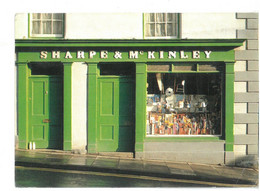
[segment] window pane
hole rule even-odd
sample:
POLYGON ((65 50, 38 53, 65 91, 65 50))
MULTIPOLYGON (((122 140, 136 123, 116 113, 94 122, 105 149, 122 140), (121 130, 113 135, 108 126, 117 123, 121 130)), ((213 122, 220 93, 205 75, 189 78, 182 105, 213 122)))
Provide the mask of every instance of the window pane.
POLYGON ((199 67, 199 71, 221 71, 223 67, 219 65, 213 64, 200 64, 199 67))
POLYGON ((222 132, 221 127, 222 122, 221 117, 221 96, 222 82, 220 73, 214 74, 191 74, 185 73, 181 74, 155 73, 148 73, 147 78, 147 135, 201 135, 199 136, 208 135, 221 135, 222 132))
POLYGON ((145 36, 148 36, 149 38, 150 34, 150 25, 148 24, 146 24, 145 29, 145 36))
POLYGON ((196 71, 196 65, 194 64, 182 64, 178 65, 174 65, 174 71, 196 71))
POLYGON ((43 34, 51 34, 51 26, 52 22, 48 21, 44 21, 43 23, 42 21, 43 30, 43 34))
POLYGON ((148 37, 155 36, 155 24, 146 24, 145 35, 148 37))
POLYGON ((172 24, 167 24, 167 36, 175 36, 176 35, 172 24))
POLYGON ((172 70, 171 69, 171 65, 167 65, 163 64, 165 65, 147 65, 147 71, 164 71, 164 72, 172 70))
POLYGON ((63 16, 63 14, 60 14, 57 13, 53 14, 53 19, 55 19, 62 20, 63 16))
POLYGON ((166 21, 165 16, 165 14, 163 13, 157 13, 156 16, 156 22, 165 22, 166 21))
POLYGON ((175 20, 174 19, 175 14, 169 13, 167 13, 167 22, 171 22, 175 20))
POLYGON ((99 65, 100 71, 100 75, 114 75, 118 76, 127 75, 133 75, 135 72, 134 64, 127 63, 129 64, 124 63, 120 64, 122 63, 113 64, 107 63, 103 63, 99 65))
POLYGON ((30 63, 29 66, 31 69, 31 74, 34 75, 62 75, 63 73, 63 65, 59 63, 30 63))
POLYGON ((62 22, 60 21, 54 21, 53 24, 53 34, 62 34, 62 22))
POLYGON ((42 15, 42 19, 51 19, 52 18, 52 14, 48 13, 43 13, 42 15))
POLYGON ((146 20, 146 22, 155 22, 155 14, 153 13, 147 13, 149 14, 145 14, 146 20))
POLYGON ((32 16, 33 19, 40 19, 41 18, 41 14, 39 13, 33 13, 32 16))
POLYGON ((33 21, 32 24, 32 34, 41 34, 41 22, 39 21, 33 21))
POLYGON ((165 25, 166 24, 156 24, 156 36, 166 36, 165 25))

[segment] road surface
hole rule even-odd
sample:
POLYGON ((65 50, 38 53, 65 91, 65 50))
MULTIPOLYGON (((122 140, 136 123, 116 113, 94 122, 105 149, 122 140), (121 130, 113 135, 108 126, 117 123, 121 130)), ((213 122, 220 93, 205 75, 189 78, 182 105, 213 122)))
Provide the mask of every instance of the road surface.
POLYGON ((133 175, 110 173, 83 171, 69 170, 57 169, 43 168, 29 167, 15 166, 15 181, 16 187, 120 187, 183 187, 222 187, 225 185, 214 185, 214 183, 210 183, 199 181, 182 180, 174 179, 153 177, 133 175))

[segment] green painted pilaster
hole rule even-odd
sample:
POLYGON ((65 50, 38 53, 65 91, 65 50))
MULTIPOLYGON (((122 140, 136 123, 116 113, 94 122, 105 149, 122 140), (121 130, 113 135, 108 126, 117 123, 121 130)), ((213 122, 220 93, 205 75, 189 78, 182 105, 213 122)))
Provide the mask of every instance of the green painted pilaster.
POLYGON ((27 93, 28 85, 27 81, 28 77, 28 67, 27 63, 17 63, 18 71, 18 89, 17 93, 18 99, 18 132, 19 144, 19 148, 23 149, 27 149, 28 147, 27 140, 28 142, 28 132, 27 125, 28 127, 28 122, 27 111, 28 113, 27 104, 27 97, 28 97, 27 93))
POLYGON ((63 86, 64 92, 63 96, 64 96, 63 100, 64 100, 63 104, 64 108, 63 113, 64 113, 64 117, 63 122, 64 120, 63 127, 63 150, 71 150, 72 148, 72 63, 63 63, 64 67, 64 77, 63 86))
POLYGON ((96 123, 97 113, 97 73, 98 75, 97 64, 99 63, 88 63, 88 153, 96 153, 97 151, 97 145, 96 141, 97 137, 96 133, 97 127, 96 128, 97 121, 96 123))
POLYGON ((145 135, 146 119, 146 87, 147 79, 146 68, 146 64, 144 63, 136 63, 136 101, 135 99, 136 104, 135 121, 136 121, 135 138, 135 152, 143 152, 143 144, 145 135))
POLYGON ((233 151, 234 141, 234 136, 233 132, 234 124, 234 63, 229 62, 231 63, 226 63, 226 67, 225 88, 225 95, 226 93, 225 100, 225 105, 226 103, 225 110, 225 140, 226 142, 225 147, 225 151, 233 151))

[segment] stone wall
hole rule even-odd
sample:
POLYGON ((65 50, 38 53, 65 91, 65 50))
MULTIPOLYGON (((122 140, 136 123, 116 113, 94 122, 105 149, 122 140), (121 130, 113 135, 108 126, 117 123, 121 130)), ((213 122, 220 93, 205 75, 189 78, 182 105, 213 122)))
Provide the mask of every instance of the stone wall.
POLYGON ((236 50, 235 53, 236 64, 235 65, 235 98, 234 113, 235 111, 234 120, 234 154, 235 164, 239 166, 258 166, 258 143, 259 103, 259 72, 258 31, 258 13, 237 13, 236 17, 240 20, 244 20, 246 28, 242 30, 241 29, 237 30, 237 39, 245 39, 245 43, 243 47, 236 50))
POLYGON ((194 163, 215 164, 224 164, 224 141, 208 142, 210 141, 205 141, 201 142, 144 142, 144 152, 141 158, 148 159, 157 160, 161 160, 179 162, 190 162, 194 163))

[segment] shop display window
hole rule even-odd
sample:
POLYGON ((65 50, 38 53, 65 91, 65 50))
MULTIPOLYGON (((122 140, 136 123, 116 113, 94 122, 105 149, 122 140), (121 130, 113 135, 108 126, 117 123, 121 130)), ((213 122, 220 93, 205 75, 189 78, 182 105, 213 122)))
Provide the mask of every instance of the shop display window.
POLYGON ((222 102, 222 79, 220 71, 215 73, 147 73, 147 121, 146 134, 150 136, 166 136, 164 135, 172 136, 185 135, 190 136, 195 135, 200 136, 211 135, 220 136, 222 133, 222 112, 221 108, 222 102))

